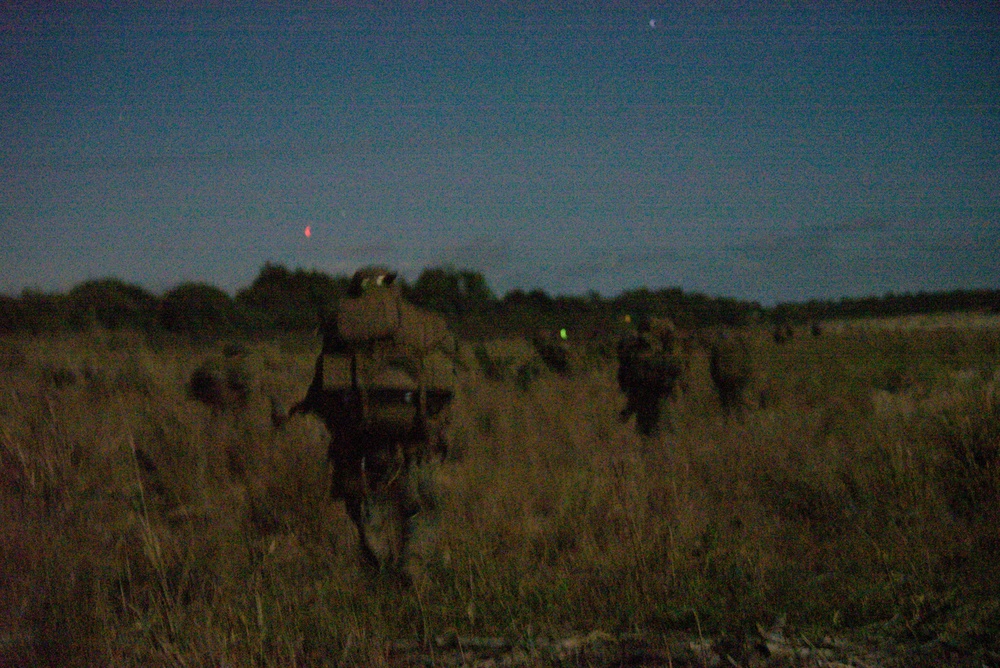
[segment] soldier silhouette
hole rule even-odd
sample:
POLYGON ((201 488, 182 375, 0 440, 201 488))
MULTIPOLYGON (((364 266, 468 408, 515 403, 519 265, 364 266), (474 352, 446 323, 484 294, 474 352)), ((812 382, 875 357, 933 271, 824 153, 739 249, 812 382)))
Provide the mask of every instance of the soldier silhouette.
POLYGON ((454 388, 454 368, 447 353, 455 347, 442 318, 404 302, 395 274, 381 267, 370 267, 354 273, 346 298, 340 301, 336 314, 323 325, 323 345, 307 395, 290 410, 288 415, 313 414, 323 420, 331 437, 327 456, 332 466, 331 492, 333 499, 343 499, 349 517, 358 529, 362 561, 375 570, 408 581, 408 546, 419 523, 433 514, 435 502, 432 472, 427 465, 434 454, 442 458, 447 452, 445 435, 454 388))
POLYGON ((636 319, 636 331, 625 334, 620 340, 618 346, 618 357, 619 367, 617 377, 619 388, 626 396, 626 404, 620 415, 620 420, 625 423, 635 414, 637 431, 644 436, 654 435, 659 426, 661 400, 671 394, 681 371, 681 366, 672 351, 673 335, 671 331, 670 346, 665 345, 665 341, 653 331, 648 314, 642 313, 636 319))

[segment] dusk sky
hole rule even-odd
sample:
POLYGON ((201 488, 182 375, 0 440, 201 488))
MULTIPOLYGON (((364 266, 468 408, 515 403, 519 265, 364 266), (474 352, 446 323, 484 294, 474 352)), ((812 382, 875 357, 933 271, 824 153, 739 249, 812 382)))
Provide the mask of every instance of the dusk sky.
POLYGON ((482 271, 498 296, 513 288, 611 296, 636 287, 673 287, 764 303, 960 288, 1000 288, 1000 14, 995 3, 940 3, 914 10, 909 3, 543 3, 382 3, 320 3, 309 9, 282 9, 282 2, 225 11, 194 2, 160 9, 82 9, 79 2, 0 8, 0 294, 18 294, 26 288, 61 292, 88 278, 115 276, 159 293, 185 280, 205 281, 231 292, 249 285, 266 261, 342 275, 370 262, 391 265, 413 280, 424 267, 447 263, 482 271))

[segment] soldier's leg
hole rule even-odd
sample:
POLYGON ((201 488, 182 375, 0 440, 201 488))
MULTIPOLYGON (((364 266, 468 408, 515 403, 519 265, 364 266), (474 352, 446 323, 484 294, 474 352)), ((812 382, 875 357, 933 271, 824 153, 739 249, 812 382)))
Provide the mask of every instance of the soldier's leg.
POLYGON ((637 412, 637 394, 634 390, 630 390, 625 393, 626 399, 626 404, 619 415, 619 420, 623 423, 627 422, 632 415, 637 412))
POLYGON ((676 377, 668 378, 661 393, 658 398, 658 403, 660 424, 669 432, 673 433, 673 428, 671 420, 671 406, 674 405, 680 391, 680 383, 676 377))
POLYGON ((439 517, 440 493, 437 482, 440 463, 432 461, 410 469, 404 502, 404 541, 403 567, 411 580, 419 578, 421 573, 427 563, 432 560, 437 548, 436 534, 439 517))
POLYGON ((364 565, 378 571, 382 563, 382 556, 373 547, 371 534, 373 530, 371 491, 363 458, 342 455, 329 457, 333 468, 331 475, 331 498, 344 500, 346 512, 357 529, 360 555, 364 565))
POLYGON ((359 538, 359 550, 362 561, 365 565, 373 569, 378 570, 379 566, 379 561, 376 555, 370 547, 366 529, 367 523, 365 517, 365 502, 364 497, 358 497, 351 495, 344 496, 346 511, 357 529, 359 538))
POLYGON ((662 395, 655 400, 655 416, 653 424, 653 428, 654 432, 659 431, 669 433, 673 433, 673 429, 670 414, 670 405, 665 395, 662 395))
POLYGON ((363 494, 360 498, 359 519, 363 532, 365 546, 377 563, 380 573, 393 576, 400 571, 405 531, 405 513, 404 498, 407 466, 402 462, 397 442, 373 442, 361 462, 360 473, 363 480, 363 494))
POLYGON ((397 479, 388 484, 379 485, 368 494, 361 505, 361 521, 364 528, 364 541, 366 550, 373 556, 381 574, 394 578, 400 578, 403 574, 404 551, 407 531, 404 502, 401 496, 401 485, 403 481, 397 479))
POLYGON ((657 430, 659 421, 660 401, 660 395, 657 393, 644 393, 636 409, 636 424, 638 432, 644 436, 652 436, 657 430))

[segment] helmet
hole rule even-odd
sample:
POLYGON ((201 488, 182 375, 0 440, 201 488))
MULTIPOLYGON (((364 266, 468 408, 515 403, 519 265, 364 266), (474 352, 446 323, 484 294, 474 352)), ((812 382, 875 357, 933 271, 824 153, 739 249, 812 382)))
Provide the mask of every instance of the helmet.
POLYGON ((398 274, 391 271, 384 267, 373 266, 360 269, 355 272, 348 288, 348 296, 354 297, 358 297, 373 288, 387 288, 393 284, 398 274))

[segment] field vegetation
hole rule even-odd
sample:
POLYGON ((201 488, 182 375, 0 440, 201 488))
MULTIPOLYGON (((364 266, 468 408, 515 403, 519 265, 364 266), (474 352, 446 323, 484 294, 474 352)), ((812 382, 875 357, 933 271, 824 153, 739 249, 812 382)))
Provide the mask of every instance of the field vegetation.
POLYGON ((945 660, 995 666, 1000 648, 1000 326, 965 327, 960 317, 941 327, 876 327, 830 323, 818 339, 803 333, 777 347, 766 328, 749 329, 755 374, 747 412, 726 418, 709 382, 707 354, 696 348, 685 393, 664 405, 669 428, 648 439, 617 419, 622 404, 608 342, 571 343, 569 374, 549 371, 523 337, 463 344, 449 460, 431 467, 440 509, 416 544, 417 577, 408 589, 370 577, 359 567, 355 531, 340 504, 330 501, 324 426, 308 417, 275 432, 268 418, 268 397, 298 399, 308 383, 319 342, 307 333, 243 341, 254 389, 248 405, 235 413, 215 413, 184 394, 191 371, 225 344, 158 333, 103 329, 0 338, 0 601, 0 665, 390 665, 394 641, 422 646, 431 665, 441 638, 507 638, 525 648, 578 633, 744 639, 781 619, 786 633, 808 638, 843 637, 881 646, 886 665, 936 665, 945 660))

